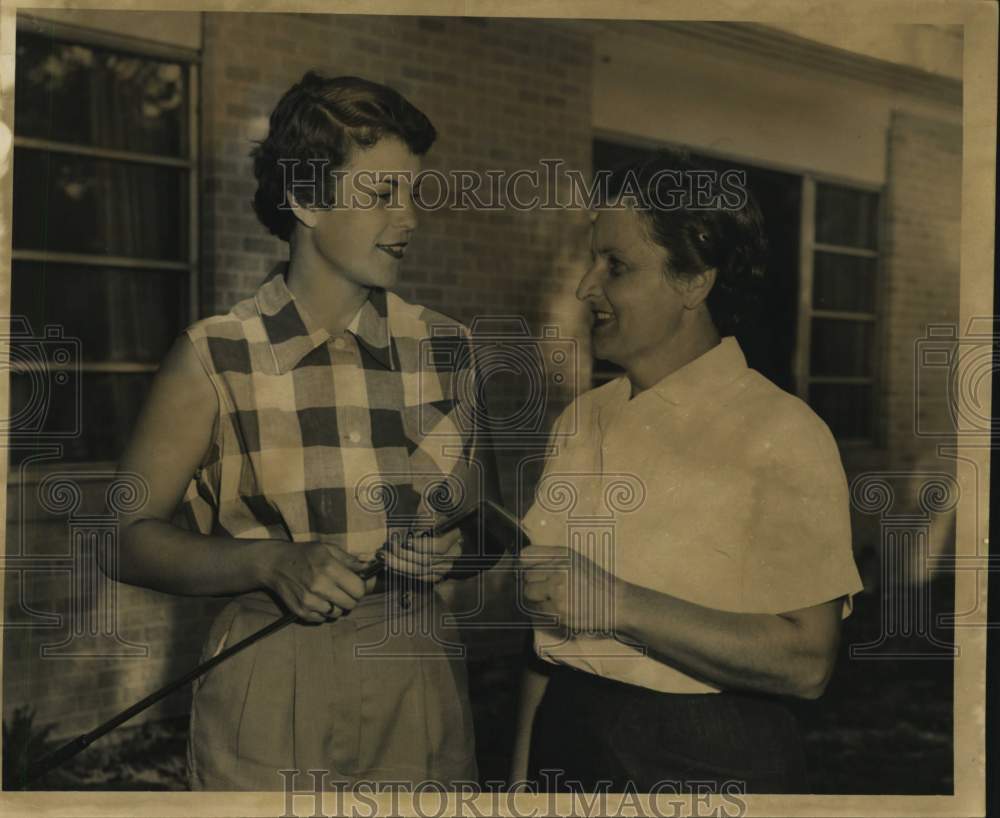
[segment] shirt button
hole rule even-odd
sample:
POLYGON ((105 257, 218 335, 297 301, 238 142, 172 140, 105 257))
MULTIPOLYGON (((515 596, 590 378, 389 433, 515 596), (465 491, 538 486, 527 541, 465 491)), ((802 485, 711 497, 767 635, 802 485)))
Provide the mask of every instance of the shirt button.
POLYGON ((349 439, 352 443, 356 443, 360 442, 361 438, 360 433, 356 431, 352 431, 349 435, 349 439))
POLYGON ((343 351, 346 347, 346 343, 343 338, 338 337, 334 340, 333 344, 334 348, 343 351))

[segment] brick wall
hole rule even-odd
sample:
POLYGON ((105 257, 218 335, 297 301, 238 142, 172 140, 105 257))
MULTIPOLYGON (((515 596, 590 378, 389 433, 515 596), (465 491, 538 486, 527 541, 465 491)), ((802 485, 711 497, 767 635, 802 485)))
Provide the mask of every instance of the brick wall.
MULTIPOLYGON (((221 311, 252 291, 276 260, 287 257, 286 244, 265 234, 248 204, 255 189, 248 153, 254 139, 266 134, 266 117, 283 92, 312 67, 328 75, 355 74, 395 87, 428 114, 440 134, 424 165, 438 170, 536 167, 540 157, 563 157, 570 166, 590 170, 589 41, 564 30, 528 22, 397 17, 276 15, 234 14, 206 14, 203 73, 204 268, 214 282, 213 311, 221 311)), ((537 317, 543 313, 546 288, 559 271, 552 265, 564 237, 535 213, 437 211, 422 214, 421 226, 404 265, 400 294, 470 321, 478 312, 495 312, 498 304, 537 317)))
POLYGON ((889 134, 886 239, 886 364, 885 436, 892 467, 909 468, 934 460, 938 439, 917 436, 917 428, 946 430, 950 426, 947 392, 941 370, 916 367, 918 342, 927 336, 930 324, 957 324, 959 312, 959 274, 961 178, 961 127, 899 111, 892 116, 889 134))
MULTIPOLYGON (((27 704, 36 710, 36 724, 54 724, 53 736, 62 737, 87 731, 196 664, 207 620, 221 606, 218 600, 169 596, 155 591, 112 583, 97 570, 93 546, 104 537, 113 536, 113 522, 104 517, 107 478, 78 472, 66 478, 63 499, 74 497, 79 501, 55 512, 53 496, 40 481, 13 481, 8 492, 4 657, 4 716, 8 718, 15 708, 27 704)), ((188 710, 190 691, 184 689, 137 718, 136 723, 188 710)))
MULTIPOLYGON (((892 112, 888 138, 888 160, 884 226, 883 351, 884 385, 880 398, 883 447, 873 452, 845 452, 845 464, 852 479, 862 472, 895 472, 884 479, 894 500, 885 513, 892 515, 921 513, 920 493, 934 472, 955 475, 955 460, 938 455, 938 445, 949 441, 952 425, 949 411, 947 368, 919 366, 921 342, 932 325, 957 325, 959 313, 959 275, 962 136, 960 125, 899 110, 892 112)), ((899 580, 926 580, 926 567, 911 565, 904 570, 879 567, 883 516, 854 509, 854 541, 867 587, 875 588, 899 580)), ((930 514, 927 546, 931 555, 946 553, 954 547, 954 512, 930 514)), ((935 343, 935 347, 953 349, 953 345, 935 343)))
MULTIPOLYGON (((252 291, 288 248, 259 225, 249 203, 255 190, 248 154, 253 140, 266 134, 266 118, 281 94, 309 68, 331 75, 355 74, 394 86, 426 112, 440 135, 424 166, 441 170, 537 167, 540 158, 563 158, 569 167, 589 171, 591 144, 590 85, 591 41, 565 25, 510 21, 288 14, 210 14, 205 14, 201 85, 202 183, 200 202, 204 315, 223 311, 252 291)), ((38 723, 54 723, 57 736, 85 731, 195 664, 207 626, 219 601, 174 597, 125 586, 118 588, 118 619, 123 640, 149 649, 148 657, 41 658, 41 645, 62 640, 72 628, 68 576, 33 574, 22 593, 17 574, 8 574, 7 621, 33 625, 5 632, 5 714, 24 702, 36 707, 38 723), (28 610, 62 611, 63 619, 44 630, 28 610)), ((587 222, 572 212, 453 212, 442 210, 425 213, 404 266, 400 294, 468 322, 483 313, 522 315, 536 332, 542 323, 563 319, 563 336, 580 330, 570 294, 579 276, 587 222)), ((9 517, 7 530, 13 539, 23 530, 30 554, 70 555, 72 548, 65 515, 51 515, 37 507, 35 483, 10 492, 9 507, 16 510, 23 492, 29 510, 9 517)), ((510 376, 490 382, 490 400, 501 412, 517 406, 525 394, 524 382, 510 376)), ((517 459, 528 451, 510 445, 500 463, 506 492, 513 495, 517 459)), ((186 711, 190 695, 185 691, 135 721, 186 711)), ((88 506, 100 510, 104 485, 97 480, 84 489, 88 506)), ((552 412, 566 401, 568 392, 551 384, 552 412)), ((74 621, 84 629, 97 625, 86 615, 74 621)), ((589 361, 580 376, 589 378, 589 361)))

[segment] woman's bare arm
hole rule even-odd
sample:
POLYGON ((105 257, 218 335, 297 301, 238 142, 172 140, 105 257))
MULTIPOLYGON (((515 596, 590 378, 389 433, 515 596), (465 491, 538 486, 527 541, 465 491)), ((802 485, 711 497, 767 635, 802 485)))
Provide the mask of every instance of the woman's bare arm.
POLYGON ((725 689, 746 689, 810 699, 818 698, 823 692, 832 673, 839 641, 842 600, 837 600, 782 614, 750 614, 725 612, 701 606, 635 585, 623 584, 619 599, 617 625, 629 640, 646 646, 652 654, 664 657, 688 672, 725 689))
POLYGON ((742 689, 812 699, 821 695, 832 672, 839 640, 842 599, 779 614, 736 613, 710 608, 622 580, 603 570, 577 552, 561 546, 530 545, 521 554, 526 599, 544 613, 556 614, 564 627, 584 635, 594 629, 595 614, 603 614, 602 634, 611 626, 618 640, 645 647, 649 652, 690 674, 725 689, 742 689), (586 577, 591 587, 571 598, 567 577, 586 577), (608 610, 593 607, 587 600, 607 600, 608 610))

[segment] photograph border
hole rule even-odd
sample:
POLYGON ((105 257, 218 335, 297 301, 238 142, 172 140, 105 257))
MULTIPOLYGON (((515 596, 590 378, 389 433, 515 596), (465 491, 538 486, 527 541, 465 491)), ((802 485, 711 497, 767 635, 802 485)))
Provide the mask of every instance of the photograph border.
MULTIPOLYGON (((997 6, 973 0, 918 2, 871 0, 803 3, 792 0, 709 2, 622 0, 613 6, 600 0, 556 2, 481 0, 420 2, 337 0, 318 2, 263 0, 177 0, 173 2, 105 2, 18 0, 0 6, 0 116, 12 134, 16 17, 19 10, 184 11, 535 18, 734 21, 747 22, 821 22, 852 14, 852 19, 874 18, 881 22, 959 24, 964 26, 960 329, 993 309, 996 114, 997 6)), ((957 456, 976 466, 958 473, 961 489, 956 525, 956 556, 981 559, 982 569, 955 572, 955 610, 973 610, 953 636, 960 652, 955 661, 954 708, 954 795, 946 796, 855 795, 745 796, 748 816, 972 816, 985 814, 986 643, 989 624, 986 614, 990 439, 958 437, 957 456), (967 485, 969 471, 977 472, 985 485, 967 485)), ((187 816, 280 815, 286 807, 282 793, 1 792, 0 812, 21 815, 98 816, 187 816)), ((0 188, 0 224, 8 226, 0 245, 0 315, 10 314, 12 172, 7 172, 0 188)), ((554 803, 560 814, 570 814, 570 798, 520 795, 516 803, 543 816, 554 803)), ((5 418, 9 410, 8 347, 0 347, 0 412, 5 418)), ((715 797, 699 807, 691 802, 687 814, 725 814, 726 800, 715 797)), ((0 458, 0 511, 6 521, 8 460, 0 458)), ((497 804, 485 795, 475 802, 484 815, 497 804)), ((418 814, 406 796, 400 802, 402 814, 418 814)), ((388 809, 389 797, 382 797, 379 809, 388 809)), ((359 801, 360 815, 368 809, 359 801)), ((990 413, 989 405, 976 411, 990 413)))

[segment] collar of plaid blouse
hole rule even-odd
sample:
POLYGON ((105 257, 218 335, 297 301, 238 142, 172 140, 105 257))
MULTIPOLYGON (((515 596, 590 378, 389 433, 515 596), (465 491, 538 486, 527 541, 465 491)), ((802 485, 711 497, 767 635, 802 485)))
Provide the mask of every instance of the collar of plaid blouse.
MULTIPOLYGON (((275 266, 256 294, 255 300, 279 370, 283 372, 293 369, 304 356, 331 339, 330 333, 311 317, 304 305, 291 293, 286 284, 287 262, 281 262, 275 266)), ((347 329, 377 362, 387 369, 396 369, 392 350, 389 309, 389 299, 385 290, 373 288, 347 329)))

